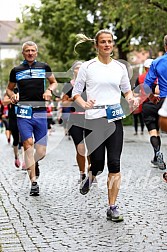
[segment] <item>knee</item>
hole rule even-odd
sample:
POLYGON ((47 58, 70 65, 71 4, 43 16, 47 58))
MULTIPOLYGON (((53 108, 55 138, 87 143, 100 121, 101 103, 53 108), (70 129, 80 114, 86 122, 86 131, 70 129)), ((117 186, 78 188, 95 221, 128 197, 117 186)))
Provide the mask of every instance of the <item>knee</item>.
POLYGON ((115 184, 119 189, 121 182, 121 176, 120 172, 117 173, 109 173, 108 175, 107 186, 108 184, 108 189, 112 189, 115 184))
POLYGON ((27 140, 23 142, 23 146, 25 151, 28 150, 32 149, 33 145, 33 139, 27 139, 27 140))
POLYGON ((85 145, 83 144, 78 144, 76 148, 77 149, 77 153, 82 156, 85 156, 85 145))
POLYGON ((114 160, 110 162, 108 162, 108 167, 109 173, 119 173, 120 171, 120 160, 114 160))
POLYGON ((43 159, 45 157, 46 153, 46 147, 42 147, 44 148, 38 148, 40 149, 36 148, 36 153, 38 157, 39 160, 43 159))

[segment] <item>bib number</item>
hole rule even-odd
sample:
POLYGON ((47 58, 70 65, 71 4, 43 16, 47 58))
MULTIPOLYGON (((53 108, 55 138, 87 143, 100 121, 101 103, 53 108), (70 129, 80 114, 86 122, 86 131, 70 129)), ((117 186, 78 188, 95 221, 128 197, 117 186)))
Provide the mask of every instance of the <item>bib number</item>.
POLYGON ((126 117, 120 104, 115 104, 113 105, 106 105, 106 111, 108 122, 112 122, 116 120, 119 120, 126 117))
POLYGON ((32 115, 32 107, 30 106, 17 106, 17 114, 16 112, 17 116, 17 117, 31 119, 32 115))

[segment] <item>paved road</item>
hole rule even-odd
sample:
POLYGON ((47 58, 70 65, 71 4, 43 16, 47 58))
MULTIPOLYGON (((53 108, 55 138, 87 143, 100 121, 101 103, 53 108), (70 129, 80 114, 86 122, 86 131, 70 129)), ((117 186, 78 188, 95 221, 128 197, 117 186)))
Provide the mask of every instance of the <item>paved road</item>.
MULTIPOLYGON (((75 159, 75 151, 73 142, 63 137, 63 130, 61 126, 56 125, 56 130, 49 138, 49 142, 47 156, 40 163, 41 175, 39 179, 40 189, 40 197, 29 197, 29 189, 30 185, 26 172, 16 169, 13 163, 13 156, 12 147, 7 144, 4 134, 0 134, 1 147, 0 150, 0 158, 1 162, 0 171, 0 238, 4 252, 51 252, 55 251, 60 252, 112 252, 134 252, 138 251, 143 252, 158 252, 167 251, 167 185, 162 179, 162 171, 151 167, 150 163, 153 153, 147 132, 143 135, 133 136, 133 127, 125 127, 125 138, 122 157, 122 183, 118 201, 119 207, 124 216, 124 222, 120 223, 115 223, 106 220, 107 198, 107 190, 106 186, 107 168, 104 171, 98 178, 98 185, 92 187, 90 192, 84 196, 79 193, 78 176, 78 170, 75 159)), ((162 133, 162 149, 164 153, 164 159, 167 160, 167 135, 162 133)))

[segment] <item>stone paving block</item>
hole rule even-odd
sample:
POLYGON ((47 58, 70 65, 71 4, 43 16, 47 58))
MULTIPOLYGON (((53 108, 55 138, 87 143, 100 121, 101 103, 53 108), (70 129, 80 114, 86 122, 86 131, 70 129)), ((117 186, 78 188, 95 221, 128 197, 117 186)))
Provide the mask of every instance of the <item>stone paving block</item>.
MULTIPOLYGON (((133 137, 133 127, 125 128, 125 139, 123 149, 121 165, 122 167, 122 183, 118 200, 118 204, 125 219, 123 223, 115 223, 106 220, 107 200, 107 189, 106 185, 107 171, 107 166, 104 171, 98 178, 98 186, 93 186, 88 194, 84 196, 79 194, 79 186, 77 182, 79 174, 75 158, 75 148, 73 142, 63 137, 63 129, 56 125, 56 133, 49 138, 49 144, 46 157, 40 161, 40 165, 41 175, 39 179, 40 191, 40 196, 35 198, 29 196, 30 185, 27 174, 20 170, 16 170, 13 164, 13 149, 6 146, 5 137, 0 133, 1 146, 5 148, 3 166, 3 170, 0 166, 1 177, 0 178, 0 236, 8 241, 4 244, 9 250, 12 248, 14 252, 50 252, 54 251, 63 252, 90 252, 94 251, 99 252, 108 252, 112 251, 123 252, 156 252, 167 251, 166 242, 167 200, 165 196, 167 191, 166 183, 162 182, 162 171, 154 169, 149 165, 153 155, 147 132, 142 136, 133 137)), ((162 150, 164 153, 164 159, 167 160, 167 154, 165 151, 167 144, 167 135, 162 135, 162 150)))

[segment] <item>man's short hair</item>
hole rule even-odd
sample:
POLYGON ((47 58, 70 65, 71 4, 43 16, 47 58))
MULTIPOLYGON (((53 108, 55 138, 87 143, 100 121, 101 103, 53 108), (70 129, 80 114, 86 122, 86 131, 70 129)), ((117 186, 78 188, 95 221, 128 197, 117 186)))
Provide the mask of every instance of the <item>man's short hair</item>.
POLYGON ((37 49, 35 50, 38 51, 38 48, 36 43, 32 41, 26 41, 28 42, 24 42, 22 46, 22 52, 24 49, 24 47, 28 45, 29 46, 33 46, 37 49))
POLYGON ((164 38, 164 45, 167 46, 167 35, 165 35, 164 38))

